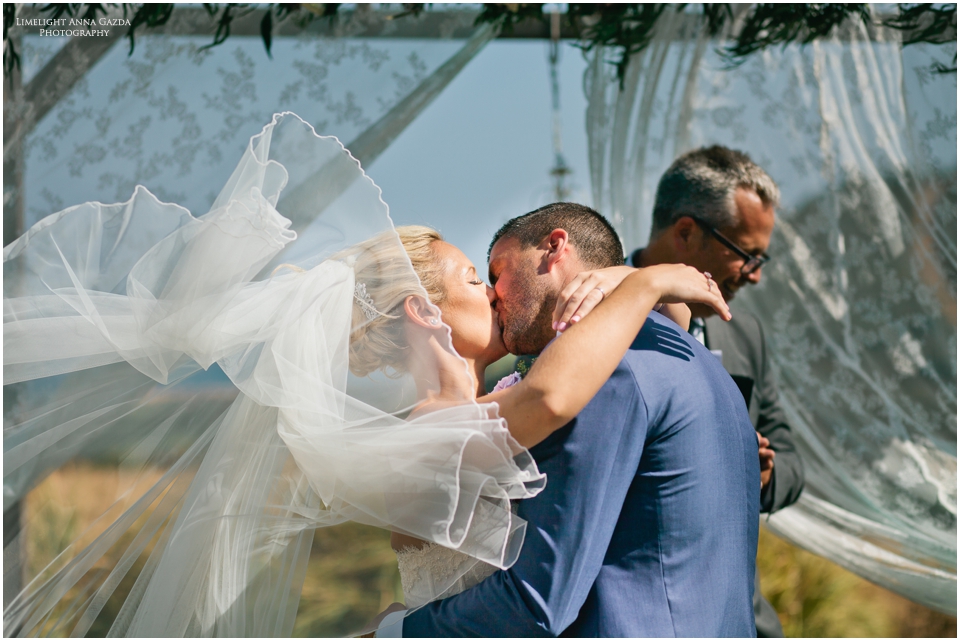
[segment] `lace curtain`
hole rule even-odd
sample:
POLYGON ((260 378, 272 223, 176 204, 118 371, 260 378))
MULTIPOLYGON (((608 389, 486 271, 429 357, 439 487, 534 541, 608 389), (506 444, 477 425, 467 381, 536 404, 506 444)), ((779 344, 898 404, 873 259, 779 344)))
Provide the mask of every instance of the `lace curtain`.
MULTIPOLYGON (((140 183, 165 201, 181 204, 194 212, 206 211, 229 175, 251 135, 275 113, 288 110, 303 115, 321 134, 338 136, 368 165, 493 37, 488 26, 477 29, 471 40, 318 37, 305 32, 299 36, 275 38, 269 59, 259 36, 233 36, 220 46, 209 48, 210 36, 140 35, 130 57, 126 40, 112 47, 26 137, 24 148, 24 229, 54 211, 84 201, 117 202, 127 200, 140 183)), ((23 80, 26 85, 65 42, 26 34, 23 38, 23 80)), ((349 20, 340 28, 346 36, 378 17, 361 12, 353 26, 349 20)))
POLYGON ((850 24, 830 40, 767 50, 734 69, 727 68, 717 51, 723 40, 709 40, 684 13, 667 12, 650 47, 630 61, 622 91, 602 51, 591 56, 585 78, 591 178, 595 204, 612 217, 628 249, 646 245, 657 180, 677 154, 715 142, 746 152, 780 184, 783 198, 762 283, 739 297, 736 303, 763 319, 784 406, 806 466, 806 489, 799 503, 766 519, 766 525, 782 537, 909 598, 951 614, 956 614, 956 386, 956 74, 936 74, 931 65, 952 60, 956 46, 900 45, 897 35, 850 24))

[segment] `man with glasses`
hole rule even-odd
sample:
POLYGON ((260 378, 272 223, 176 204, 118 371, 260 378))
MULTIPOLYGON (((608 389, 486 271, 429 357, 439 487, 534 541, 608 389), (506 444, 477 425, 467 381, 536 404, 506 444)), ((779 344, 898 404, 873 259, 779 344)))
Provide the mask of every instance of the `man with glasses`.
MULTIPOLYGON (((729 303, 742 286, 759 284, 774 225, 774 212, 779 200, 779 189, 772 179, 745 154, 718 145, 689 152, 676 159, 660 180, 656 195, 649 246, 634 251, 626 262, 638 267, 664 263, 684 263, 710 273, 729 303)), ((760 444, 761 470, 761 511, 769 513, 796 502, 804 485, 803 467, 779 402, 778 391, 770 367, 762 326, 757 318, 743 310, 734 310, 733 320, 726 324, 708 308, 691 304, 691 334, 718 356, 744 395, 760 444)), ((761 596, 758 574, 753 598, 758 637, 784 636, 774 608, 761 596)))

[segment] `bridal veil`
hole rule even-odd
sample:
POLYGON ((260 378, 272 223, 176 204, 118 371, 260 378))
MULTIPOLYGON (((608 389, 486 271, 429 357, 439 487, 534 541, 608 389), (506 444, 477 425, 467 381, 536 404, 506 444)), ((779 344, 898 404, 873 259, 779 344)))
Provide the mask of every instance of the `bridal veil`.
MULTIPOLYGON (((209 212, 198 218, 176 204, 163 203, 141 186, 125 204, 86 203, 46 217, 4 250, 4 386, 19 402, 14 423, 4 427, 4 508, 17 502, 49 472, 76 458, 106 459, 124 468, 125 488, 111 508, 48 566, 34 575, 4 611, 4 635, 85 635, 120 585, 129 592, 110 622, 110 636, 288 636, 292 629, 314 528, 353 521, 391 529, 456 549, 501 568, 512 565, 523 541, 524 523, 510 512, 509 500, 533 496, 545 482, 528 453, 511 438, 495 407, 464 397, 438 411, 409 413, 418 401, 405 381, 378 372, 364 379, 350 374, 351 342, 373 318, 398 312, 397 292, 422 291, 376 187, 336 138, 320 136, 296 115, 279 113, 252 141, 209 212), (225 397, 205 397, 194 382, 210 367, 224 371, 235 389, 225 397), (299 238, 290 228, 290 219, 317 219, 299 238)), ((407 351, 401 335, 391 346, 367 349, 407 351)), ((444 350, 455 356, 447 334, 444 350)))

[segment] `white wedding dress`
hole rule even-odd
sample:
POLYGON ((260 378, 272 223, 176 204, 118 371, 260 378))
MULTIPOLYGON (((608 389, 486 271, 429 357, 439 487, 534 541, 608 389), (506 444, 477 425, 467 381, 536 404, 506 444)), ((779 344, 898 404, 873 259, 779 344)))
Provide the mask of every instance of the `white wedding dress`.
POLYGON ((478 584, 499 569, 494 566, 477 560, 461 552, 444 547, 434 543, 428 543, 420 548, 407 548, 397 552, 398 565, 406 606, 410 609, 419 607, 434 600, 445 598, 462 592, 478 584), (438 586, 448 586, 441 590, 438 586))
MULTIPOLYGON (((418 557, 400 555, 411 600, 425 602, 468 585, 493 568, 508 568, 517 558, 526 525, 510 510, 510 500, 534 496, 545 483, 530 455, 511 438, 495 407, 471 400, 408 418, 409 406, 397 406, 393 380, 379 375, 361 381, 349 374, 351 335, 368 320, 354 296, 361 282, 374 291, 419 287, 376 186, 336 139, 319 136, 296 115, 280 114, 255 137, 209 213, 198 218, 138 187, 130 201, 114 205, 88 203, 48 216, 4 250, 4 386, 14 385, 18 404, 4 430, 4 508, 14 505, 51 471, 76 458, 117 461, 129 483, 89 536, 76 540, 47 567, 34 574, 4 610, 4 635, 85 635, 111 598, 121 599, 109 622, 110 636, 290 636, 314 529, 350 520, 402 532, 431 543, 418 557), (217 402, 192 382, 194 374, 215 364, 231 379, 233 395, 217 402)), ((373 306, 387 314, 399 301, 373 297, 373 306)))

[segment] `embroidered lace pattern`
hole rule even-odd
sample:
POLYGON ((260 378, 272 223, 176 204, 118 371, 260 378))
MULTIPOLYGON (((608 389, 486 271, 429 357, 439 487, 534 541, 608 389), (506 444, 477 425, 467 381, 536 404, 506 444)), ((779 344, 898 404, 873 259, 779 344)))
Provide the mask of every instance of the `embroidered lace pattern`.
POLYGON ((437 599, 455 595, 476 585, 497 571, 496 567, 476 560, 466 554, 430 542, 422 548, 407 547, 397 553, 398 564, 406 605, 411 609, 437 599), (472 567, 463 572, 472 563, 472 567))

